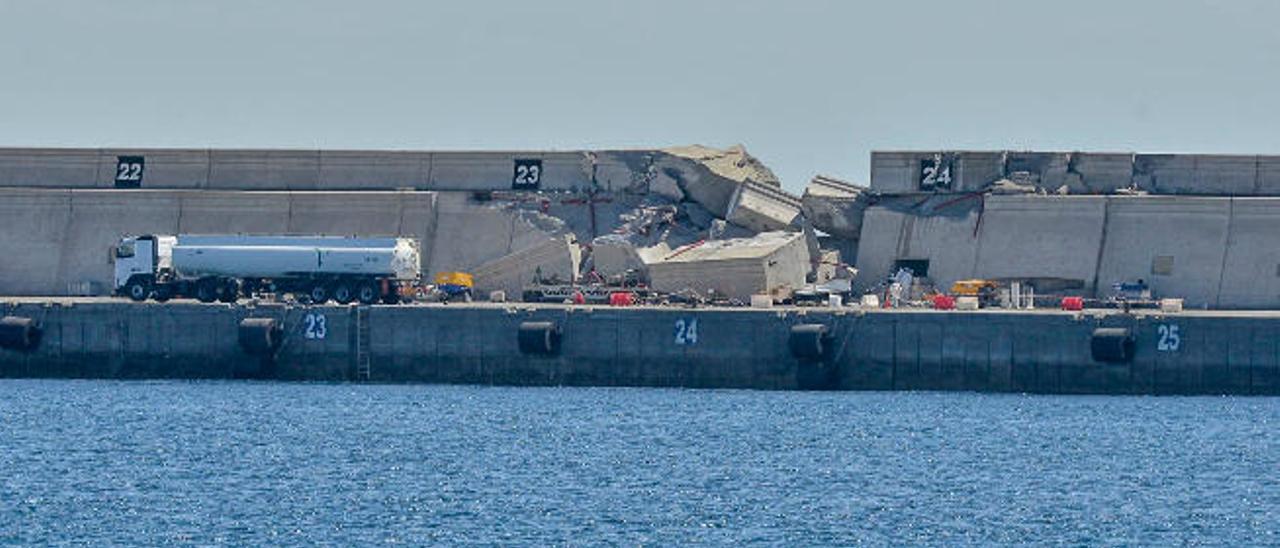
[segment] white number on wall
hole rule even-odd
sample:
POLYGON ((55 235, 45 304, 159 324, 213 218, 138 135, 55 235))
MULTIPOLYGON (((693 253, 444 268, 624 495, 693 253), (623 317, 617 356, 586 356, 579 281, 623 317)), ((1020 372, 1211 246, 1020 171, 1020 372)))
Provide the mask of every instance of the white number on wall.
POLYGON ((690 319, 680 319, 675 322, 675 344, 680 345, 692 345, 697 343, 698 339, 698 328, 697 319, 692 318, 690 319))
POLYGON ((1180 349, 1181 339, 1178 325, 1170 324, 1161 324, 1157 326, 1158 337, 1157 350, 1164 352, 1176 352, 1180 349))
POLYGON ((115 183, 117 187, 137 187, 141 185, 145 163, 144 157, 140 156, 118 156, 115 178, 115 183))
POLYGON ((952 180, 950 163, 945 161, 941 154, 935 154, 932 160, 927 160, 922 163, 921 179, 920 184, 922 190, 929 190, 936 187, 943 188, 950 188, 952 180))
POLYGON ((513 189, 537 189, 540 184, 540 180, 542 164, 542 159, 516 159, 514 164, 513 189))
POLYGON ((304 336, 307 339, 322 340, 326 338, 327 330, 326 315, 317 313, 308 313, 304 318, 305 327, 304 336))

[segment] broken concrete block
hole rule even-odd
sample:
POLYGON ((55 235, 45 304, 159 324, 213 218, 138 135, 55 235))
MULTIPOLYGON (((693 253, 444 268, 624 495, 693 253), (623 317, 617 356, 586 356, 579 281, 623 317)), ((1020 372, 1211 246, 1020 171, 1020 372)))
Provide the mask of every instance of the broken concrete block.
POLYGON ((758 232, 776 231, 791 228, 801 214, 801 200, 778 188, 749 181, 741 184, 731 198, 729 207, 725 219, 734 224, 758 232))
POLYGON ((687 198, 697 202, 718 217, 726 218, 730 210, 732 198, 742 183, 754 182, 780 189, 780 183, 774 174, 738 145, 725 151, 698 145, 663 149, 653 165, 658 172, 676 182, 687 198))
POLYGON ((768 293, 782 299, 804 285, 810 268, 809 253, 803 232, 768 232, 751 238, 700 242, 679 248, 656 260, 648 262, 651 284, 654 289, 664 292, 693 291, 705 297, 710 295, 737 300, 744 303, 749 302, 752 294, 768 293))
POLYGON ((813 178, 808 185, 802 198, 802 207, 805 218, 817 229, 829 235, 848 240, 857 240, 860 236, 863 215, 869 202, 866 188, 833 178, 819 175, 813 178))
POLYGON ((1072 153, 1066 182, 1072 194, 1107 194, 1119 189, 1131 186, 1134 172, 1134 153, 1083 153, 1072 153))
POLYGON ((1019 183, 1030 184, 1042 188, 1055 189, 1066 183, 1066 178, 1071 160, 1071 154, 1055 152, 1007 152, 1005 170, 1006 178, 1019 183), (1021 173, 1026 173, 1032 177, 1016 177, 1021 173))
POLYGON ((591 255, 596 272, 606 277, 620 275, 630 270, 641 273, 643 278, 646 269, 645 265, 635 246, 625 238, 619 235, 607 235, 596 238, 593 242, 591 255))
POLYGON ((557 279, 564 283, 569 283, 576 280, 581 258, 579 246, 574 242, 572 236, 567 234, 558 237, 548 238, 535 245, 487 262, 477 267, 473 271, 476 292, 486 294, 493 291, 503 291, 509 294, 520 294, 524 286, 533 282, 536 274, 545 279, 557 279))

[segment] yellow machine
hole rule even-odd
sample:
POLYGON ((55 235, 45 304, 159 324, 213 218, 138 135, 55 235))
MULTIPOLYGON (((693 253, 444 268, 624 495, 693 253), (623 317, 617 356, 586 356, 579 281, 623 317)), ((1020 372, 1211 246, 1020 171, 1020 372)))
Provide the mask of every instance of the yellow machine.
POLYGON ((995 281, 983 279, 969 279, 956 281, 951 287, 950 294, 954 296, 970 296, 977 297, 981 306, 989 306, 995 303, 997 298, 999 286, 995 281))
POLYGON ((447 301, 452 298, 460 296, 466 301, 470 301, 472 297, 472 290, 474 286, 473 275, 463 272, 440 272, 435 275, 435 284, 438 290, 442 294, 443 300, 447 301))
POLYGON ((435 284, 438 286, 457 286, 470 289, 474 286, 473 275, 463 272, 440 272, 435 275, 435 284))

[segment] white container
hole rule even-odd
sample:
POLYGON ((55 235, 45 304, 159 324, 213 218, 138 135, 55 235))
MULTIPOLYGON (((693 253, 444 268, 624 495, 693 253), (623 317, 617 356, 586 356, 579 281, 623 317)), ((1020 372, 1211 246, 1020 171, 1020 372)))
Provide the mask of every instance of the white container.
POLYGON ((770 295, 764 294, 752 294, 750 303, 752 308, 771 308, 773 305, 773 299, 770 295))
POLYGON ((828 295, 828 306, 834 308, 839 308, 843 306, 843 300, 841 295, 828 295))
POLYGON ((501 290, 497 290, 489 292, 489 301, 492 302, 499 303, 506 302, 506 296, 505 291, 501 290))
POLYGON ((955 307, 956 310, 972 311, 979 309, 979 301, 977 297, 971 296, 961 296, 956 298, 955 307))
POLYGON ((1160 300, 1160 308, 1163 313, 1177 313, 1183 311, 1183 299, 1167 298, 1160 300))
POLYGON ((861 297, 861 306, 867 308, 880 308, 880 300, 878 296, 874 294, 866 294, 861 297))

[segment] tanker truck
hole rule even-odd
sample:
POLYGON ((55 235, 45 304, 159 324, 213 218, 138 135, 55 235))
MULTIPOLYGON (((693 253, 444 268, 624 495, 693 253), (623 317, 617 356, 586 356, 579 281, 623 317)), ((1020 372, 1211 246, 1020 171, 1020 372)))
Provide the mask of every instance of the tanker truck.
POLYGON ((364 304, 400 302, 402 291, 413 287, 420 279, 419 243, 416 239, 308 236, 194 235, 145 235, 122 238, 114 250, 114 292, 140 302, 152 298, 160 302, 179 297, 193 297, 202 302, 234 302, 238 297, 262 293, 293 294, 303 300, 319 304, 332 300, 345 304, 357 301, 364 304))

